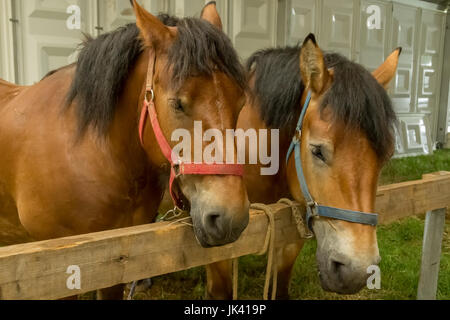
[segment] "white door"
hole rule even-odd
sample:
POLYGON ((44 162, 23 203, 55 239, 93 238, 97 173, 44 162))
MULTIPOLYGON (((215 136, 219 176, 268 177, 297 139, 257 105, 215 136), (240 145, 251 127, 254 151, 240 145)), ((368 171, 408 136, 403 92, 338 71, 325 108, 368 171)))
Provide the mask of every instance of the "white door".
MULTIPOLYGON (((99 32, 102 33, 113 31, 119 27, 123 26, 130 23, 134 23, 136 19, 131 5, 129 0, 99 0, 99 32)), ((168 12, 169 4, 169 0, 142 0, 138 2, 147 10, 153 14, 158 15, 156 14, 168 12)))
POLYGON ((171 14, 178 17, 200 17, 200 14, 205 5, 205 4, 209 2, 208 0, 170 0, 169 8, 171 14))
POLYGON ((433 141, 436 139, 435 134, 437 131, 437 118, 439 111, 439 103, 441 83, 442 67, 442 56, 444 41, 445 20, 446 16, 444 13, 431 11, 422 9, 422 19, 419 46, 418 73, 417 100, 417 111, 421 113, 429 115, 430 120, 432 123, 431 129, 433 141))
POLYGON ((392 94, 393 101, 397 112, 404 113, 415 112, 415 85, 416 73, 417 51, 418 33, 420 22, 419 9, 413 7, 396 4, 394 4, 393 13, 393 21, 392 48, 398 47, 402 47, 402 52, 399 63, 398 70, 392 94))
POLYGON ((391 22, 392 8, 392 4, 380 1, 367 0, 363 0, 360 7, 361 17, 360 25, 359 50, 357 50, 356 60, 363 65, 369 70, 372 71, 376 70, 385 60, 392 50, 389 37, 392 29, 391 22), (380 22, 375 20, 380 17, 380 22))
POLYGON ((230 2, 230 20, 229 35, 241 57, 245 59, 256 51, 260 49, 272 47, 276 45, 276 40, 277 28, 276 24, 277 14, 277 1, 269 0, 234 0, 230 2))
MULTIPOLYGON (((99 8, 100 32, 102 33, 112 31, 119 27, 129 23, 135 23, 135 17, 129 0, 99 0, 99 8)), ((139 0, 140 4, 148 11, 155 15, 162 13, 167 13, 174 16, 181 17, 191 16, 195 17, 199 17, 202 10, 209 0, 139 0)), ((226 31, 227 21, 227 0, 219 0, 217 3, 217 9, 221 15, 224 26, 224 30, 226 31)))
POLYGON ((13 19, 11 4, 9 0, 0 1, 0 78, 11 82, 15 82, 15 59, 14 50, 13 27, 14 23, 13 19))
POLYGON ((324 0, 323 4, 321 20, 321 28, 319 40, 320 45, 327 50, 339 53, 350 59, 353 59, 353 45, 355 37, 355 29, 359 19, 359 14, 355 15, 355 1, 351 0, 324 0), (358 18, 354 19, 356 15, 358 18))
MULTIPOLYGON (((319 2, 315 0, 288 0, 285 15, 285 23, 286 27, 282 30, 286 38, 285 44, 293 46, 303 42, 303 41, 309 33, 314 33, 319 38, 319 23, 320 19, 319 12, 320 14, 319 2)), ((283 21, 279 21, 280 26, 283 21)))
POLYGON ((93 34, 95 18, 92 14, 96 12, 96 1, 86 0, 16 0, 14 2, 18 20, 17 27, 17 40, 18 45, 17 49, 18 69, 18 82, 22 84, 32 84, 38 81, 47 73, 52 70, 74 62, 76 58, 74 53, 78 43, 83 39, 82 32, 93 34), (79 7, 81 22, 80 29, 76 29, 70 30, 67 26, 67 21, 70 16, 67 12, 68 6, 75 5, 79 7))

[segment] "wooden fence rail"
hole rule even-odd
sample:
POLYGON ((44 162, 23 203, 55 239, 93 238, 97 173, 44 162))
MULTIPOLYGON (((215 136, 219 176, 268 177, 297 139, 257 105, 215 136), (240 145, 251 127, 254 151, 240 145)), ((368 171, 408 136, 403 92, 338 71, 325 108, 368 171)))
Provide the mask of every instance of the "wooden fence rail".
MULTIPOLYGON (((237 242, 223 247, 206 249, 199 246, 190 227, 182 224, 160 223, 66 238, 0 248, 0 299, 57 299, 84 293, 114 285, 157 276, 260 252, 263 248, 268 226, 268 220, 265 214, 259 211, 252 211, 249 226, 237 242), (78 266, 81 271, 81 290, 70 290, 67 286, 67 280, 70 275, 66 272, 70 266, 78 266)), ((376 207, 383 224, 406 217, 450 206, 450 173, 438 173, 425 176, 422 180, 381 187, 378 193, 376 207)), ((281 204, 275 204, 270 207, 275 211, 276 229, 276 247, 300 240, 290 208, 281 204)))

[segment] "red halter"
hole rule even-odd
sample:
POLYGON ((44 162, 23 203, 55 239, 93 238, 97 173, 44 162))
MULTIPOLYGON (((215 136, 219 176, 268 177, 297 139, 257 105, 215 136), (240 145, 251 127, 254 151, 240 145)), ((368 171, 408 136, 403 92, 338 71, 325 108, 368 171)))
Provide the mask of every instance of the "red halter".
POLYGON ((145 96, 143 108, 141 114, 139 128, 139 135, 142 146, 144 146, 144 134, 147 117, 149 117, 157 141, 164 156, 171 164, 170 185, 170 193, 176 208, 185 209, 181 198, 173 191, 174 181, 182 175, 221 175, 244 176, 244 166, 236 164, 190 164, 181 162, 173 152, 161 129, 158 118, 154 102, 153 77, 154 77, 156 57, 155 53, 151 50, 147 76, 147 80, 145 96), (151 98, 149 102, 148 98, 149 94, 151 98))

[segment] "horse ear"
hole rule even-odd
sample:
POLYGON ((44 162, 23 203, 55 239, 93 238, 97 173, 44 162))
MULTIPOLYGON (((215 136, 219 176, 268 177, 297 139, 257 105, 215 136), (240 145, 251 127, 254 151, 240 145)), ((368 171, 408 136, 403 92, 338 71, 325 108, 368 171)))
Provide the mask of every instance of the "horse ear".
POLYGON ((330 76, 329 72, 325 64, 323 53, 317 44, 314 34, 309 34, 305 40, 302 46, 300 56, 300 67, 302 78, 306 86, 310 88, 314 92, 318 94, 322 92, 325 88, 330 76))
POLYGON ((400 56, 402 51, 401 46, 392 53, 390 55, 382 65, 378 69, 373 72, 373 75, 380 84, 387 89, 390 82, 394 77, 396 73, 400 56))
POLYGON ((201 14, 201 18, 209 22, 214 25, 221 30, 223 30, 223 26, 221 18, 217 10, 216 5, 216 1, 210 1, 203 9, 201 14))
POLYGON ((174 36, 176 28, 171 28, 164 25, 158 18, 151 14, 139 5, 136 0, 130 0, 134 9, 136 17, 136 24, 140 31, 142 37, 146 45, 156 48, 170 39, 174 36))

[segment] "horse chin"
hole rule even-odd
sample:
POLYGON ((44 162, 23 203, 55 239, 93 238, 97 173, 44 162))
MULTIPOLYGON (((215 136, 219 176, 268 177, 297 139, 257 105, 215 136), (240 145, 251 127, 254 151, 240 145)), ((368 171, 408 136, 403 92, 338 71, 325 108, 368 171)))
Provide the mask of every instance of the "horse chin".
POLYGON ((355 283, 351 285, 345 284, 342 282, 338 282, 340 281, 333 280, 329 277, 325 276, 321 271, 319 275, 321 285, 323 290, 327 292, 340 294, 343 295, 351 295, 359 293, 364 287, 366 283, 362 283, 358 284, 355 283))
POLYGON ((368 273, 367 275, 362 268, 347 268, 344 270, 337 270, 329 261, 330 259, 328 254, 320 255, 318 252, 317 259, 319 270, 319 276, 321 285, 324 291, 341 294, 350 295, 359 293, 367 284, 368 273))
POLYGON ((210 248, 223 246, 233 242, 237 240, 238 239, 232 239, 224 240, 220 241, 207 236, 204 231, 200 228, 196 227, 195 222, 194 225, 194 234, 198 244, 204 248, 210 248))

